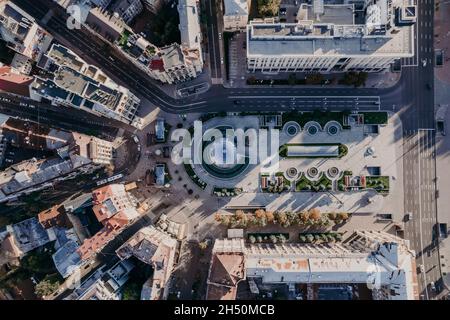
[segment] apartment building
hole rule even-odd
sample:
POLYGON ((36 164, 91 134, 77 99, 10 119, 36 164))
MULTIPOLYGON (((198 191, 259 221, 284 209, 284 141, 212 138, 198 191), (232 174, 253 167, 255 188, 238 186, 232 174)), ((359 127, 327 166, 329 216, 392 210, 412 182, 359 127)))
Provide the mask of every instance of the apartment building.
POLYGON ((97 219, 103 226, 101 230, 90 238, 84 240, 83 244, 75 251, 79 254, 81 261, 87 261, 96 255, 107 243, 113 239, 128 225, 139 217, 139 213, 137 209, 138 205, 137 201, 131 193, 126 190, 126 186, 122 184, 111 184, 94 190, 93 195, 93 210, 97 219))
POLYGON ((130 261, 120 261, 108 270, 105 264, 99 268, 68 296, 63 300, 121 300, 121 294, 120 290, 129 278, 129 274, 133 270, 134 266, 130 261))
POLYGON ((416 271, 415 255, 414 251, 410 250, 408 241, 402 239, 384 232, 356 231, 342 243, 326 244, 302 244, 296 243, 274 244, 246 244, 242 238, 216 240, 213 250, 213 255, 209 272, 207 294, 207 299, 235 299, 239 281, 249 281, 252 292, 258 292, 257 282, 266 286, 272 284, 286 284, 290 290, 295 291, 295 284, 313 284, 326 286, 330 284, 365 284, 372 294, 372 299, 401 300, 417 300, 419 295, 416 271))
POLYGON ((245 30, 247 26, 248 21, 249 7, 248 0, 224 0, 224 12, 223 16, 224 28, 225 31, 234 31, 245 30))
POLYGON ((130 24, 135 17, 139 14, 141 13, 144 8, 143 4, 142 4, 141 0, 116 0, 112 7, 111 11, 117 16, 121 18, 125 23, 130 24))
POLYGON ((168 294, 167 285, 174 267, 175 260, 175 256, 177 249, 177 240, 173 238, 168 234, 152 226, 148 226, 141 229, 117 250, 116 253, 121 260, 125 260, 133 256, 145 263, 153 266, 154 271, 152 279, 149 282, 150 285, 144 288, 142 295, 142 300, 153 300, 166 299, 168 294))
POLYGON ((194 55, 198 57, 198 64, 201 70, 203 63, 201 44, 202 37, 199 18, 199 6, 197 0, 179 0, 177 9, 179 14, 179 18, 180 22, 179 27, 181 38, 181 46, 183 50, 190 52, 194 55))
POLYGON ((98 138, 76 133, 59 130, 47 127, 34 122, 26 121, 2 115, 1 117, 0 130, 3 137, 3 142, 19 148, 42 151, 52 151, 53 155, 44 159, 38 159, 34 158, 14 164, 0 173, 0 203, 17 199, 19 196, 50 187, 56 182, 72 178, 83 173, 89 173, 100 167, 111 163, 113 150, 112 143, 98 138))
POLYGON ((50 34, 39 26, 33 17, 11 2, 2 0, 4 1, 0 1, 0 38, 7 42, 9 47, 18 53, 34 61, 38 61, 47 50, 53 38, 50 34))
POLYGON ((31 85, 30 97, 40 102, 42 98, 48 99, 56 104, 62 104, 70 107, 77 108, 130 124, 132 124, 140 101, 130 90, 115 83, 100 70, 96 67, 88 64, 78 56, 70 50, 58 44, 54 44, 46 55, 45 59, 42 63, 42 67, 50 71, 54 76, 51 78, 46 78, 36 77, 34 81, 31 85))
POLYGON ((29 95, 29 86, 33 81, 33 77, 22 75, 16 72, 9 66, 0 66, 0 91, 3 91, 11 93, 28 97, 29 95))
POLYGON ((247 27, 247 56, 248 70, 276 73, 281 72, 303 72, 307 71, 328 72, 336 72, 353 71, 377 72, 388 69, 396 59, 414 57, 414 34, 416 18, 416 7, 413 0, 367 0, 341 1, 315 0, 310 4, 304 3, 300 5, 295 22, 285 23, 273 23, 251 22, 247 27))

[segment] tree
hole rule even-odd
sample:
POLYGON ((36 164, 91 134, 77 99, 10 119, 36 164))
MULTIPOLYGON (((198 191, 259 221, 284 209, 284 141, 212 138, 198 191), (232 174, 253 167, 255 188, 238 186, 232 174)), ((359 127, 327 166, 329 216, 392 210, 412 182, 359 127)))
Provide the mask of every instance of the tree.
POLYGON ((221 215, 221 223, 226 226, 229 226, 231 222, 231 220, 230 216, 226 215, 221 215))
POLYGON ((266 217, 266 213, 263 209, 259 209, 255 211, 255 217, 258 219, 264 218, 266 217))
POLYGON ((348 85, 353 85, 354 87, 365 86, 365 85, 368 75, 366 72, 358 72, 350 71, 345 74, 343 79, 339 81, 341 84, 348 85))
POLYGON ((285 226, 288 220, 286 213, 282 212, 277 212, 276 215, 276 219, 279 224, 283 226, 285 226))
POLYGON ((314 236, 311 234, 307 234, 306 237, 306 242, 311 243, 314 241, 314 236))
POLYGON ((294 212, 289 211, 286 213, 287 217, 287 218, 289 225, 293 225, 297 222, 298 214, 294 212))
POLYGON ((348 213, 344 212, 342 212, 338 214, 338 218, 341 220, 345 220, 344 221, 348 219, 349 217, 348 213))
POLYGON ((256 238, 252 235, 250 235, 249 238, 249 240, 252 244, 256 242, 256 238))
POLYGON ((288 84, 291 85, 295 85, 297 80, 296 77, 296 75, 294 74, 290 74, 288 77, 288 84))
POLYGON ((276 236, 274 235, 270 235, 270 239, 273 244, 276 244, 278 240, 276 236))
POLYGON ((329 219, 334 220, 336 219, 336 213, 329 213, 328 216, 329 219))
POLYGON ((279 236, 278 234, 278 239, 281 243, 285 243, 287 241, 286 237, 282 234, 280 234, 279 236))
POLYGON ((280 6, 281 0, 257 0, 257 2, 258 14, 264 17, 273 17, 277 15, 280 6))
POLYGON ((237 210, 235 213, 236 218, 240 220, 244 218, 245 214, 243 210, 237 210))
POLYGON ((267 211, 266 214, 266 218, 267 222, 272 223, 274 220, 274 213, 270 211, 267 211))
POLYGON ((324 76, 320 73, 312 73, 306 75, 306 84, 310 84, 314 85, 321 84, 324 80, 324 76))
POLYGON ((131 283, 127 283, 124 288, 122 294, 122 300, 139 300, 140 298, 140 287, 137 283, 133 282, 129 282, 131 283))
POLYGON ((201 242, 199 242, 199 247, 201 250, 205 250, 208 246, 208 242, 205 240, 201 242))
POLYGON ((258 243, 262 243, 263 241, 263 240, 262 236, 258 235, 256 238, 256 240, 258 243))
POLYGON ((300 242, 302 242, 303 243, 307 241, 305 236, 304 235, 300 235, 299 238, 300 242))
POLYGON ((50 295, 54 293, 59 287, 59 282, 52 282, 48 279, 44 279, 36 285, 35 290, 36 295, 40 297, 45 297, 50 295))
POLYGON ((218 213, 216 213, 214 217, 215 221, 220 222, 222 221, 222 215, 218 213))
POLYGON ((321 219, 321 214, 320 210, 316 208, 313 208, 309 210, 309 218, 315 221, 317 221, 321 219))

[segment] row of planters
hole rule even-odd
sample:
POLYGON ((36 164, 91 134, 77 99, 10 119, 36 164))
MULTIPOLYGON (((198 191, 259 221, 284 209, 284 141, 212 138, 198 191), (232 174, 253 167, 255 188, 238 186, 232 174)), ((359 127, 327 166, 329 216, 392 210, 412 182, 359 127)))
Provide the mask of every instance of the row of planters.
POLYGON ((285 212, 272 212, 259 209, 254 212, 249 212, 247 213, 242 210, 237 210, 234 215, 232 214, 216 214, 215 219, 218 222, 230 228, 246 228, 255 226, 258 227, 263 227, 269 224, 277 224, 286 228, 292 226, 296 226, 316 228, 322 228, 330 226, 332 221, 337 224, 347 220, 349 217, 347 213, 331 214, 322 214, 319 209, 314 208, 307 211, 293 212, 289 211, 285 212))
POLYGON ((389 176, 357 176, 353 177, 352 171, 345 171, 341 179, 338 180, 338 187, 339 191, 357 190, 372 189, 376 190, 377 192, 385 194, 389 193, 390 187, 390 183, 389 176))
POLYGON ((300 233, 299 236, 299 241, 302 243, 329 243, 338 242, 342 241, 342 234, 340 233, 332 232, 328 232, 326 233, 300 233))
POLYGON ((309 180, 304 173, 296 183, 296 191, 304 191, 308 192, 310 191, 319 192, 328 191, 332 190, 332 182, 322 171, 320 179, 313 181, 309 180))
POLYGON ((291 186, 291 182, 290 181, 286 179, 283 172, 277 172, 275 175, 275 179, 271 180, 268 174, 262 174, 261 177, 261 188, 263 192, 276 193, 281 193, 281 192, 290 190, 291 186))
POLYGON ((236 196, 242 193, 244 189, 240 188, 222 188, 216 187, 213 189, 213 193, 215 196, 222 197, 231 197, 236 196))
POLYGON ((285 243, 289 238, 289 233, 249 233, 248 236, 248 240, 252 243, 274 243, 272 244, 281 243, 285 243))
POLYGON ((184 167, 186 171, 186 172, 193 182, 197 185, 203 190, 207 187, 207 183, 205 182, 197 176, 191 164, 186 164, 185 162, 184 167))

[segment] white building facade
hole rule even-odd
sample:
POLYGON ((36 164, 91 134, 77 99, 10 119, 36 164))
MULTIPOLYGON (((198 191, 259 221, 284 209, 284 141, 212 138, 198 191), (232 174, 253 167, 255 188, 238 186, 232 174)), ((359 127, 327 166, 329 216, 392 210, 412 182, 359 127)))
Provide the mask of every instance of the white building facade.
POLYGON ((415 6, 411 0, 382 0, 378 1, 370 0, 346 2, 338 5, 328 5, 326 0, 312 2, 313 4, 302 4, 297 15, 297 23, 268 23, 254 22, 247 26, 247 61, 249 70, 275 73, 282 72, 337 72, 354 71, 377 72, 387 69, 392 63, 401 58, 414 57, 414 42, 415 6), (356 4, 362 6, 367 13, 363 19, 356 14, 356 4), (409 16, 405 18, 405 8, 409 9, 409 16))

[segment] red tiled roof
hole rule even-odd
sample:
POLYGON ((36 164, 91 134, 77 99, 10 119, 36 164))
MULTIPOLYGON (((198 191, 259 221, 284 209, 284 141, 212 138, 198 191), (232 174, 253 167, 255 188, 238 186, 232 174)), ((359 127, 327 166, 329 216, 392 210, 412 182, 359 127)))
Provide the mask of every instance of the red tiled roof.
POLYGON ((163 72, 164 70, 164 63, 162 59, 153 59, 150 63, 149 68, 152 70, 157 70, 163 72))
POLYGON ((25 96, 29 96, 29 85, 33 82, 33 77, 26 76, 17 74, 11 72, 11 67, 7 66, 3 66, 5 67, 0 67, 0 91, 4 91, 13 93, 25 96))

